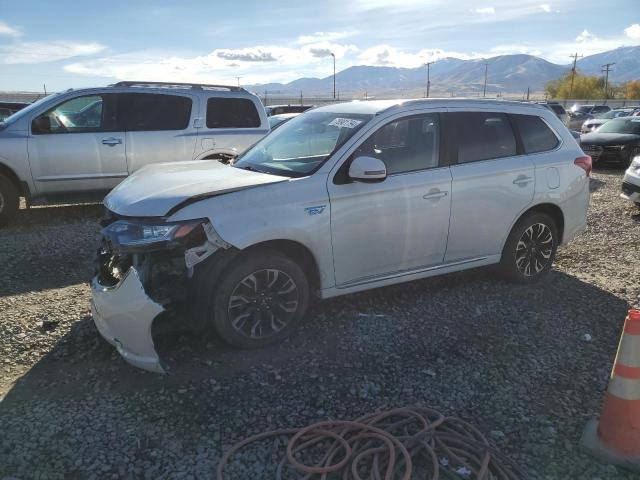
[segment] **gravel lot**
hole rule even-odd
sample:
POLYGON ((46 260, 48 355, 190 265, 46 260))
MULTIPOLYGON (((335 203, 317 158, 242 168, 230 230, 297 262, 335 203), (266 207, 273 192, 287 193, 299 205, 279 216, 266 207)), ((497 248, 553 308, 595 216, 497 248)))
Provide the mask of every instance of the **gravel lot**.
MULTIPOLYGON (((640 303, 640 210, 618 198, 622 174, 618 169, 595 172, 588 231, 559 252, 556 267, 545 282, 529 288, 505 284, 486 269, 410 283, 327 301, 315 306, 304 325, 286 343, 258 351, 234 351, 215 339, 162 330, 158 334, 159 349, 171 367, 171 375, 155 375, 129 367, 97 333, 90 318, 88 285, 100 206, 73 206, 32 209, 0 233, 0 478, 211 478, 223 450, 239 439, 267 429, 297 426, 328 418, 354 418, 369 411, 407 405, 429 405, 471 421, 536 478, 555 479, 577 478, 626 479, 633 475, 595 461, 578 451, 578 441, 586 421, 599 413, 626 310, 640 303)), ((246 467, 255 471, 242 478, 263 478, 259 473, 268 449, 246 457, 246 467)))

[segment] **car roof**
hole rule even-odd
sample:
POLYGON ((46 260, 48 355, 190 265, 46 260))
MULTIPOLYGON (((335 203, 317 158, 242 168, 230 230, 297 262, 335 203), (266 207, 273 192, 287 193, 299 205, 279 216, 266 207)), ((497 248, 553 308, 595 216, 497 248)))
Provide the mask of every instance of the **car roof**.
POLYGON ((397 109, 414 107, 459 107, 463 106, 474 107, 487 107, 491 106, 500 107, 510 106, 517 107, 528 107, 534 109, 545 111, 549 111, 545 106, 529 102, 498 100, 470 98, 435 98, 423 99, 404 99, 365 101, 355 101, 339 103, 328 105, 314 109, 314 111, 320 111, 336 113, 369 114, 377 114, 388 111, 397 109))

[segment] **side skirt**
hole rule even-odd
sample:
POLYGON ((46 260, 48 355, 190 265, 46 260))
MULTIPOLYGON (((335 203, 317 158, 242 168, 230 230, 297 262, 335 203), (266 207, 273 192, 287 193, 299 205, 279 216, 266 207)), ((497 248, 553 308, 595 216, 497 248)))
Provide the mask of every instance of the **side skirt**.
POLYGON ((366 290, 417 280, 478 267, 499 263, 501 256, 500 254, 458 261, 445 264, 422 268, 414 270, 392 273, 365 279, 361 279, 341 285, 320 290, 320 298, 325 299, 366 290))

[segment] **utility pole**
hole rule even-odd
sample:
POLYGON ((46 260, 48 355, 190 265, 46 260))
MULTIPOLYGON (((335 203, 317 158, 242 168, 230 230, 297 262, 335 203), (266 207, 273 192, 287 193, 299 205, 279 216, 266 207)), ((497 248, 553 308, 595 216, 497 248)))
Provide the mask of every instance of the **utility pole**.
POLYGON ((240 79, 243 77, 239 76, 236 76, 237 82, 237 86, 240 87, 240 79))
POLYGON ((602 66, 602 70, 605 74, 605 81, 604 90, 605 100, 608 99, 608 82, 609 72, 612 71, 611 66, 615 65, 615 63, 608 63, 602 66))
POLYGON ((530 99, 530 88, 528 87, 527 89, 526 100, 529 101, 530 99))
POLYGON ((486 97, 487 76, 488 72, 488 62, 486 62, 484 63, 485 67, 484 78, 483 97, 486 97))
POLYGON ((331 54, 332 58, 333 56, 333 98, 335 101, 336 97, 336 60, 335 55, 332 51, 331 54))
POLYGON ((426 63, 427 69, 427 83, 426 98, 429 98, 430 92, 430 65, 434 63, 435 62, 428 62, 426 63))
POLYGON ((570 90, 569 95, 569 99, 571 99, 573 90, 574 80, 576 72, 576 67, 577 59, 583 57, 582 55, 578 55, 577 51, 574 55, 570 55, 571 58, 573 58, 573 63, 571 77, 570 90))
POLYGON ((264 95, 264 104, 266 107, 267 103, 267 91, 265 88, 264 95))

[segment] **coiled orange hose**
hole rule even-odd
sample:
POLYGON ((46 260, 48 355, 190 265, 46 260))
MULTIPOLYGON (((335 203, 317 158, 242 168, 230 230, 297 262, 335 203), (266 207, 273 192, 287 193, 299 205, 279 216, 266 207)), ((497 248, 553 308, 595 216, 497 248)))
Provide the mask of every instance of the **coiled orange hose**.
POLYGON ((423 407, 407 407, 369 414, 352 421, 329 420, 298 429, 274 430, 248 437, 235 445, 224 454, 217 468, 217 480, 236 480, 226 476, 224 471, 232 457, 251 444, 275 437, 289 437, 285 453, 277 464, 273 479, 280 480, 286 478, 321 479, 340 478, 344 480, 407 480, 414 479, 436 480, 443 478, 490 480, 517 480, 527 478, 522 470, 513 462, 494 448, 478 430, 468 423, 455 417, 446 417, 434 409, 423 407), (321 460, 304 462, 304 456, 321 460))

